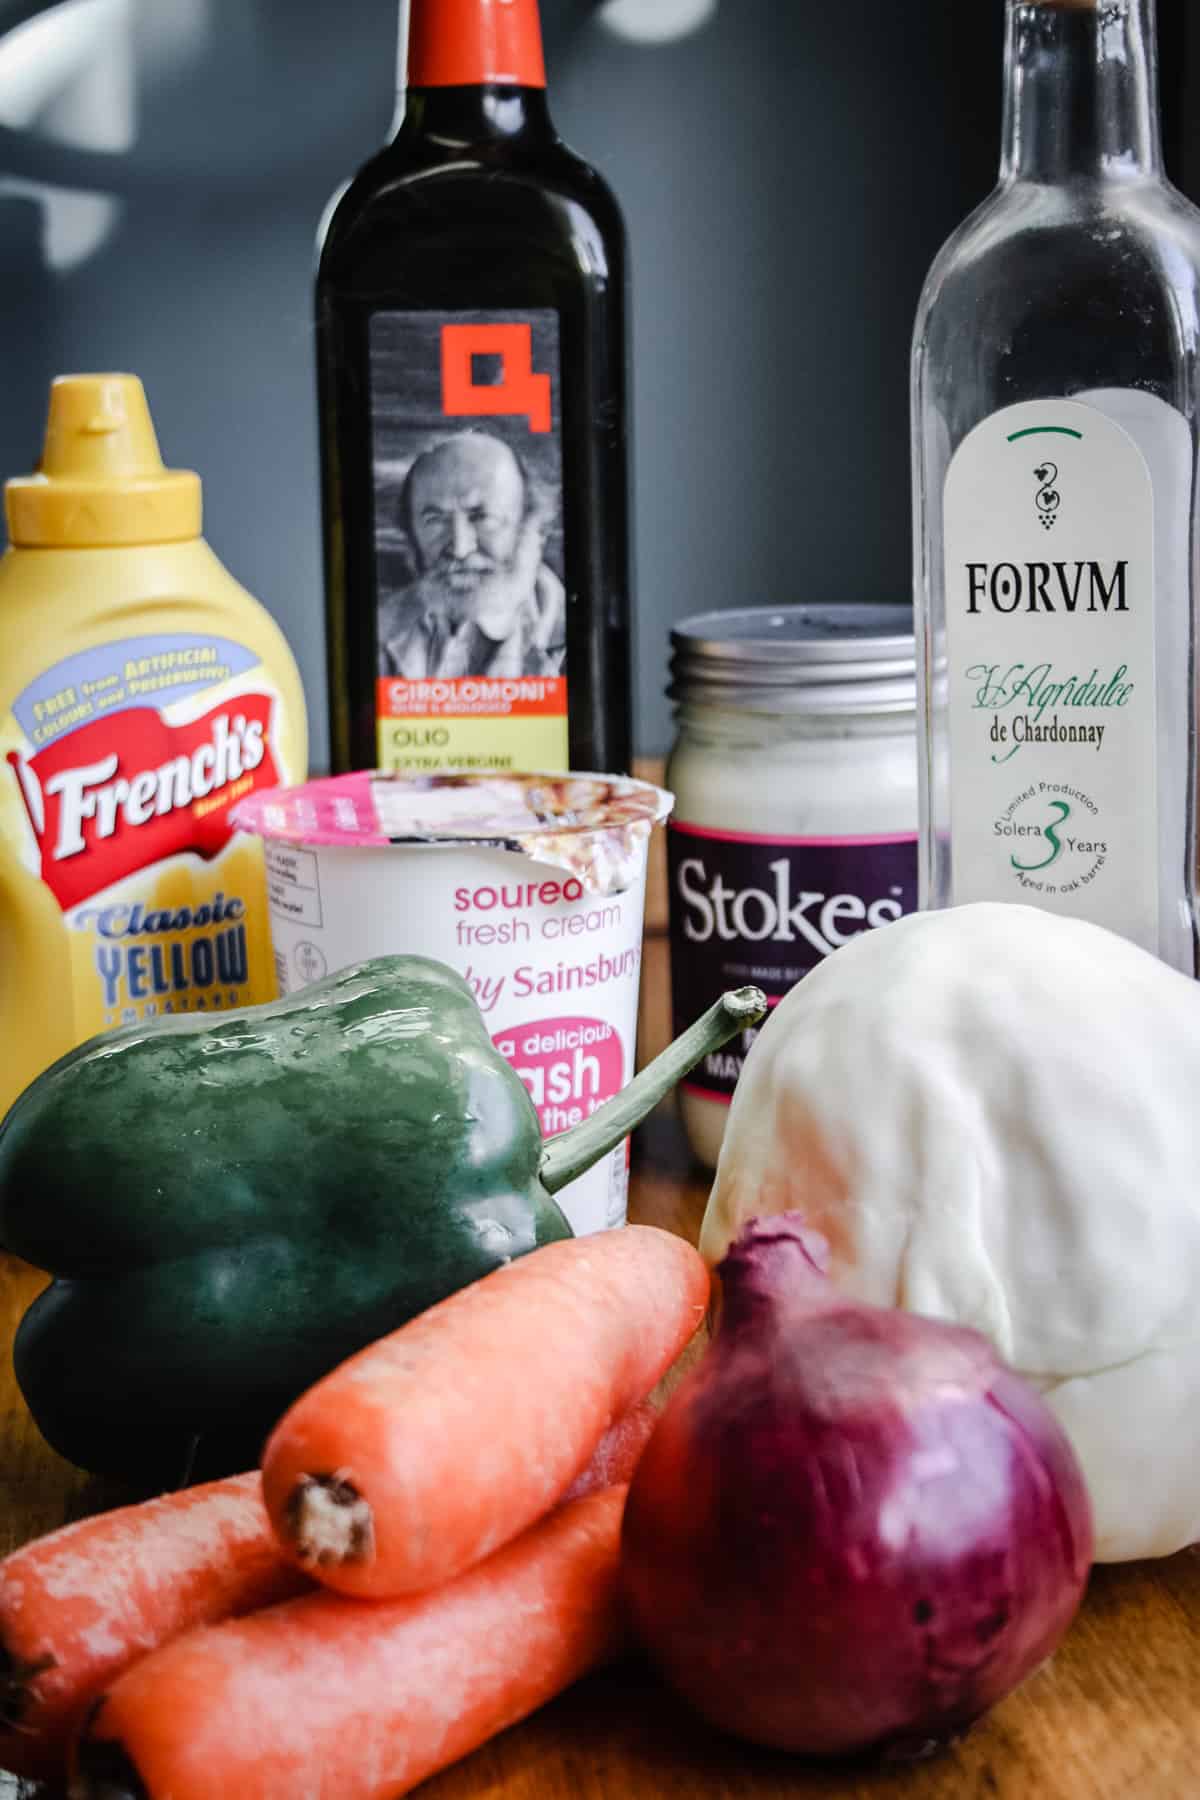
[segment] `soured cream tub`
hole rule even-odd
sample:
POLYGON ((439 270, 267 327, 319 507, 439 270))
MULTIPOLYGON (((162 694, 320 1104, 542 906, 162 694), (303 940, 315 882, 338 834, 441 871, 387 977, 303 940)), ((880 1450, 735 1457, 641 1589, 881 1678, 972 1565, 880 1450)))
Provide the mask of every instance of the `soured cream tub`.
MULTIPOLYGON (((671 810, 673 797, 645 782, 597 775, 414 775, 362 772, 250 795, 235 808, 232 822, 264 839, 272 940, 280 991, 291 994, 350 963, 403 952, 436 958, 461 972, 472 988, 494 1041, 518 1072, 535 1102, 546 1138, 579 1123, 620 1090, 634 1074, 648 844, 653 829, 671 810)), ((624 1144, 557 1197, 577 1235, 621 1225, 626 1217, 629 1147, 624 1144)))

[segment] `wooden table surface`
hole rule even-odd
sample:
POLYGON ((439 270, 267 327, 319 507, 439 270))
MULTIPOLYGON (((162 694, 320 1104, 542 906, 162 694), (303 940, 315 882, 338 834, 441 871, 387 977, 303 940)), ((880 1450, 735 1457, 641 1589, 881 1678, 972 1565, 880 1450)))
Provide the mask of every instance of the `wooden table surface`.
MULTIPOLYGON (((880 1769, 808 1766, 724 1739, 694 1720, 636 1662, 591 1678, 535 1717, 420 1789, 422 1800, 1200 1800, 1200 1550, 1161 1563, 1097 1569, 1082 1611, 1058 1656, 956 1747, 925 1763, 880 1769)), ((127 1496, 68 1467, 42 1444, 19 1397, 7 1354, 0 1370, 0 1551, 127 1496)), ((644 1127, 635 1143, 632 1217, 696 1236, 707 1192, 705 1173, 690 1164, 679 1126, 665 1107, 644 1127)), ((655 1047, 666 1039, 666 947, 658 939, 648 946, 643 1012, 643 1043, 655 1047)), ((45 1278, 19 1264, 0 1258, 0 1329, 9 1343, 18 1318, 45 1278)), ((0 1800, 27 1792, 0 1779, 0 1800)))

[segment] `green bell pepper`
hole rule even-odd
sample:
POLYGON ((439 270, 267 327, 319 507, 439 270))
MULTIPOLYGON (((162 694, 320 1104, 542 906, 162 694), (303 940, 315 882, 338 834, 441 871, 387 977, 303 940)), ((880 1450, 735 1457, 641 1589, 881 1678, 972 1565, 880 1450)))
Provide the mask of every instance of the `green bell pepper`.
POLYGON ((56 1278, 24 1316, 13 1351, 18 1381, 40 1429, 55 1449, 80 1466, 158 1485, 252 1465, 277 1417, 307 1386, 358 1349, 499 1266, 571 1231, 553 1196, 615 1145, 695 1062, 762 1014, 757 989, 729 996, 625 1090, 581 1126, 543 1144, 536 1110, 520 1078, 494 1046, 467 983, 445 965, 400 955, 355 966, 281 1001, 221 1017, 182 1015, 114 1031, 64 1056, 24 1091, 0 1127, 0 1241, 56 1278))

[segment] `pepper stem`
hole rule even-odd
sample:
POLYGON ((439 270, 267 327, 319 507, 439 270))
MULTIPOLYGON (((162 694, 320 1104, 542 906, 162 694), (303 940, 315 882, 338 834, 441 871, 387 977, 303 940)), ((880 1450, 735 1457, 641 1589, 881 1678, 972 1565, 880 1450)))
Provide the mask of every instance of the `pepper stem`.
POLYGON ((541 1184, 552 1196, 558 1193, 620 1143, 693 1067, 740 1032, 760 1023, 768 1011, 765 994, 754 986, 729 992, 643 1070, 622 1091, 583 1123, 551 1139, 544 1147, 540 1171, 541 1184))

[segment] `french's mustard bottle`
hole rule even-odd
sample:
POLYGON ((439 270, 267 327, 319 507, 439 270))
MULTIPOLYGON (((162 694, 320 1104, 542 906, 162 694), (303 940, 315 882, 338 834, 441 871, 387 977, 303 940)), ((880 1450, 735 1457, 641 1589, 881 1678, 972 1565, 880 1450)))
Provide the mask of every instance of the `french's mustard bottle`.
POLYGON ((52 385, 45 448, 38 472, 6 484, 10 547, 0 561, 0 1114, 47 1063, 96 1032, 166 1014, 232 1008, 274 998, 276 986, 260 843, 230 829, 229 808, 252 789, 305 779, 307 719, 299 673, 282 634, 263 608, 230 576, 201 536, 201 487, 196 474, 164 468, 142 385, 129 374, 62 377, 52 385))

